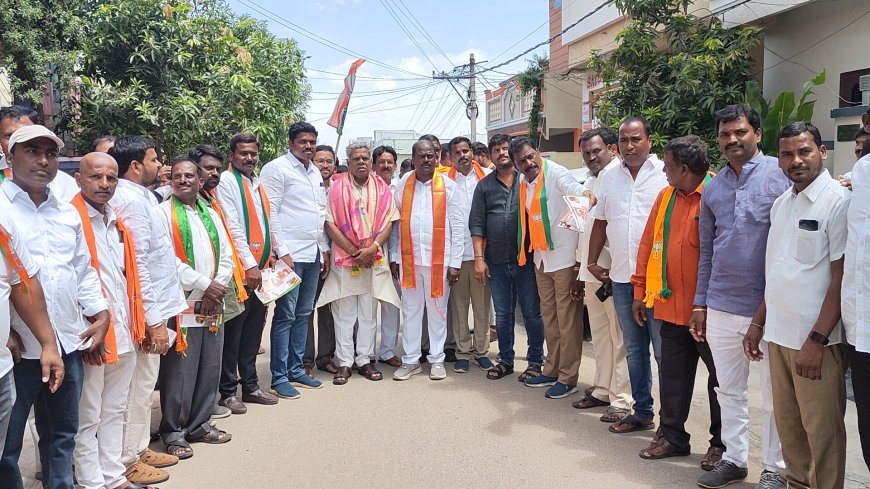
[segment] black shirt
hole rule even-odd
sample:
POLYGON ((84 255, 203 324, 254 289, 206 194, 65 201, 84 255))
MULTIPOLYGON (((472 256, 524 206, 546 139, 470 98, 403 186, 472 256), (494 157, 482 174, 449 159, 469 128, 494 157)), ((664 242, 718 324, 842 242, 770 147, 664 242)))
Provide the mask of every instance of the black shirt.
POLYGON ((470 211, 469 226, 472 236, 480 236, 486 238, 485 259, 490 264, 516 263, 518 255, 517 237, 518 233, 519 191, 520 193, 519 176, 514 170, 513 185, 509 188, 499 180, 497 171, 493 171, 479 182, 475 190, 470 211))

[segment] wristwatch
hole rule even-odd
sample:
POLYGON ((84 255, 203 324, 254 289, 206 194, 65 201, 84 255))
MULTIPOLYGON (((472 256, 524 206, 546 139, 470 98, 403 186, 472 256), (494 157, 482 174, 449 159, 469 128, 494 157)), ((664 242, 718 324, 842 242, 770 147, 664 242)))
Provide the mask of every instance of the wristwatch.
POLYGON ((813 342, 817 343, 825 347, 829 342, 829 338, 814 330, 812 330, 808 336, 808 339, 813 342))

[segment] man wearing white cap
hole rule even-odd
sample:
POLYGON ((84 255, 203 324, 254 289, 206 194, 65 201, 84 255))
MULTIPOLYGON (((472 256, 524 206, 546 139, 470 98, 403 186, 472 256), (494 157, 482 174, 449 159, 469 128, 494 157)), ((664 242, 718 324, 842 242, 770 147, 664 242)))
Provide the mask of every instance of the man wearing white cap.
POLYGON ((45 293, 48 312, 64 362, 65 381, 53 394, 41 383, 42 371, 39 361, 41 350, 39 342, 17 313, 12 315, 11 324, 17 335, 12 335, 21 345, 22 359, 13 369, 17 396, 12 412, 0 467, 0 478, 6 487, 23 488, 18 464, 27 417, 31 407, 35 407, 36 426, 40 436, 39 445, 43 469, 41 478, 46 487, 73 487, 72 463, 75 435, 78 431, 79 405, 83 379, 82 355, 101 351, 109 323, 109 316, 98 276, 91 264, 80 218, 71 205, 59 199, 49 185, 58 172, 58 151, 64 144, 54 133, 41 125, 25 125, 14 132, 10 138, 7 157, 15 177, 0 184, 0 212, 29 225, 18 228, 21 238, 39 268, 39 278, 45 293))
MULTIPOLYGON (((6 156, 9 152, 9 141, 12 134, 21 127, 38 124, 38 113, 31 108, 19 105, 14 105, 7 107, 0 108, 0 182, 7 178, 12 178, 12 171, 8 164, 6 156)), ((73 177, 59 170, 54 179, 49 183, 49 187, 59 200, 66 202, 70 201, 79 191, 78 187, 73 177)))

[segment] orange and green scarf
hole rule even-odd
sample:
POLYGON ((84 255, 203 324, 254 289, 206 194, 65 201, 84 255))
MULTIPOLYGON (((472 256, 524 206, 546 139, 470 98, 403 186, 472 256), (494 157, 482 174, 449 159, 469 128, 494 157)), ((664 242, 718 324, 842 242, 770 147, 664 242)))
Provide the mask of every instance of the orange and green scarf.
MULTIPOLYGON (((232 253, 233 267, 233 279, 236 286, 237 296, 237 301, 242 304, 248 299, 248 295, 244 286, 244 271, 234 243, 231 238, 229 244, 232 253)), ((219 203, 213 193, 203 191, 202 194, 208 203, 219 217, 227 235, 231 235, 225 216, 219 203)))
POLYGON ((0 172, 0 183, 7 179, 12 179, 12 175, 11 168, 7 167, 2 169, 2 172, 0 172))
POLYGON ((258 268, 263 269, 267 266, 271 253, 271 241, 269 221, 269 202, 262 185, 258 186, 259 195, 262 203, 259 215, 256 208, 248 182, 237 168, 233 167, 231 169, 240 190, 246 237, 251 253, 258 262, 258 268), (263 224, 261 228, 261 215, 263 224))
MULTIPOLYGON (((653 234, 653 242, 647 267, 646 278, 646 287, 644 302, 647 308, 653 308, 656 301, 664 302, 672 296, 672 291, 668 288, 666 272, 667 268, 669 235, 673 210, 678 191, 672 186, 668 186, 665 190, 656 212, 653 234)), ((708 172, 700 186, 702 190, 714 175, 708 172)))
POLYGON ((536 250, 545 251, 550 251, 554 249, 551 234, 548 210, 548 199, 545 178, 548 166, 547 160, 539 157, 540 170, 537 183, 528 213, 525 208, 528 184, 524 179, 520 184, 520 194, 519 199, 520 213, 518 236, 518 247, 519 253, 518 264, 523 267, 527 262, 526 251, 531 252, 536 250), (530 238, 530 244, 528 250, 523 249, 527 234, 530 238))
MULTIPOLYGON (((435 298, 443 296, 444 270, 444 258, 446 234, 446 217, 447 197, 442 172, 435 171, 431 182, 433 222, 432 264, 431 271, 431 297, 435 298)), ((411 227, 411 218, 415 189, 417 180, 416 175, 412 173, 406 181, 403 191, 400 218, 400 237, 402 261, 402 277, 401 284, 402 288, 416 288, 416 280, 411 227)))
MULTIPOLYGON (((115 219, 116 227, 123 241, 124 251, 124 260, 130 319, 130 328, 133 342, 140 346, 145 336, 145 316, 134 246, 131 235, 120 219, 115 219)), ((93 225, 84 200, 80 192, 70 202, 76 209, 81 219, 83 232, 91 257, 91 265, 96 271, 103 285, 102 281, 93 225)), ((110 315, 110 324, 105 340, 107 347, 106 358, 107 364, 115 364, 118 360, 117 345, 114 319, 110 315)))
MULTIPOLYGON (((183 202, 174 195, 171 198, 171 224, 174 248, 177 257, 192 268, 196 269, 194 249, 191 226, 183 202)), ((218 270, 220 259, 220 243, 217 228, 205 202, 198 198, 195 203, 195 210, 207 233, 211 244, 214 258, 214 264, 211 279, 215 276, 218 270)), ((176 352, 183 353, 187 350, 186 329, 180 326, 180 321, 176 321, 177 338, 176 343, 176 352)))

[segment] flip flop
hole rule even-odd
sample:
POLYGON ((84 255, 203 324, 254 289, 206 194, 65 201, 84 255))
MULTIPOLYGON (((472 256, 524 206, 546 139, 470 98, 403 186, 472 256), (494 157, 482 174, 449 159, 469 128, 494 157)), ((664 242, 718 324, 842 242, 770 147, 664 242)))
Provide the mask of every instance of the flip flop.
POLYGON ((587 409, 606 406, 610 406, 610 403, 598 399, 591 395, 587 395, 579 401, 572 402, 572 406, 577 409, 587 409))

